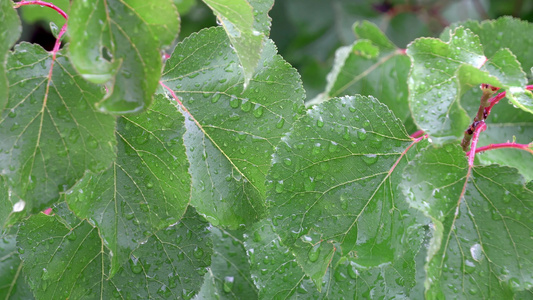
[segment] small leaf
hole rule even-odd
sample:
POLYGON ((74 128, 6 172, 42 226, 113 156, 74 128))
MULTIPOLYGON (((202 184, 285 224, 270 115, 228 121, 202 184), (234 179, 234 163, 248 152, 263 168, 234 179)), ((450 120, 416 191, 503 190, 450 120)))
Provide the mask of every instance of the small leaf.
POLYGON ((60 51, 54 63, 52 55, 37 45, 22 43, 15 47, 14 53, 10 54, 8 61, 8 75, 11 86, 9 101, 0 118, 0 162, 0 168, 14 193, 26 202, 25 211, 37 212, 46 208, 59 197, 59 193, 67 190, 79 179, 87 169, 97 172, 108 167, 115 156, 114 117, 100 113, 94 109, 94 104, 102 94, 102 88, 86 82, 76 73, 65 56, 60 51))
POLYGON ((102 237, 112 252, 111 276, 113 276, 134 249, 156 231, 177 222, 185 211, 189 201, 190 181, 182 138, 184 131, 183 118, 174 105, 163 96, 158 95, 153 105, 145 113, 119 118, 116 131, 118 153, 115 162, 106 170, 100 173, 87 173, 67 194, 67 201, 71 209, 81 218, 85 218, 100 229, 102 237))
POLYGON ((21 23, 16 11, 13 8, 13 3, 9 0, 0 0, 0 23, 0 96, 0 111, 4 108, 8 101, 9 86, 6 71, 6 59, 9 51, 16 41, 18 40, 22 30, 21 23))
POLYGON ((243 240, 242 231, 226 231, 215 227, 211 227, 211 236, 214 246, 210 269, 205 276, 203 285, 199 293, 196 297, 195 300, 208 299, 257 299, 257 291, 250 277, 250 267, 243 244, 243 240))
POLYGON ((274 148, 293 123, 302 114, 304 94, 298 73, 278 55, 272 41, 267 42, 261 56, 260 67, 244 92, 240 86, 245 79, 240 69, 237 56, 232 49, 222 28, 209 28, 192 35, 177 46, 171 58, 167 60, 161 83, 172 90, 185 114, 187 130, 184 140, 187 148, 187 153, 191 165, 190 170, 193 182, 191 204, 213 224, 235 228, 242 224, 248 224, 264 215, 265 180, 274 148))
POLYGON ((409 58, 403 53, 381 32, 377 26, 369 22, 355 23, 354 29, 358 39, 355 43, 349 46, 342 47, 337 50, 332 71, 328 75, 328 84, 325 92, 312 102, 314 104, 320 101, 339 96, 360 94, 374 96, 384 103, 404 122, 410 117, 410 113, 408 103, 407 78, 410 66, 409 58))
POLYGON ((270 19, 268 16, 268 12, 274 4, 274 0, 203 0, 213 11, 224 28, 235 50, 244 72, 244 86, 247 87, 259 63, 264 44, 264 39, 268 36, 270 28, 270 19))
POLYGON ((323 278, 336 251, 344 257, 354 256, 358 265, 372 267, 393 261, 409 247, 405 243, 416 225, 415 215, 395 190, 399 177, 394 170, 403 167, 406 153, 415 143, 407 134, 401 122, 382 104, 373 98, 359 96, 333 99, 319 105, 308 111, 307 115, 298 121, 278 146, 267 179, 269 183, 267 202, 276 233, 280 235, 282 242, 293 251, 299 264, 320 290, 323 278))
POLYGON ((162 0, 155 2, 147 1, 129 0, 125 2, 119 1, 74 1, 70 10, 69 29, 71 40, 69 48, 72 61, 78 72, 86 79, 96 83, 107 83, 108 93, 98 105, 101 111, 119 114, 137 112, 147 108, 150 104, 156 88, 161 68, 161 61, 160 48, 170 45, 175 38, 179 28, 179 19, 176 9, 171 0, 162 0))
POLYGON ((435 231, 429 246, 426 285, 426 296, 430 299, 440 298, 446 295, 453 295, 458 298, 510 298, 511 290, 529 289, 533 284, 533 265, 529 259, 533 243, 530 238, 533 225, 533 192, 524 187, 524 178, 514 169, 494 165, 469 169, 464 153, 458 145, 447 145, 443 148, 428 148, 420 153, 405 169, 404 191, 409 197, 412 206, 424 212, 434 223, 435 231))

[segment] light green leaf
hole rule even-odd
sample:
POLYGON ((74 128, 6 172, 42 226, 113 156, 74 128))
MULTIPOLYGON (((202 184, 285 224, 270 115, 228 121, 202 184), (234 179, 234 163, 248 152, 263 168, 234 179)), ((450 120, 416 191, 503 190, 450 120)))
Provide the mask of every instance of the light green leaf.
POLYGON ((80 178, 87 169, 97 172, 108 167, 115 156, 114 117, 100 113, 92 107, 102 94, 102 89, 83 80, 74 70, 65 56, 60 51, 55 62, 52 62, 52 55, 37 45, 22 43, 15 47, 15 52, 8 57, 8 78, 11 86, 9 101, 0 118, 0 162, 0 167, 14 194, 25 201, 25 211, 36 212, 44 209, 57 199, 60 193, 68 189, 80 178))
POLYGON ((15 236, 13 235, 0 236, 0 299, 22 299, 29 300, 34 299, 33 295, 26 282, 22 273, 22 262, 19 257, 19 253, 17 250, 15 236))
POLYGON ((156 2, 139 0, 116 1, 98 1, 74 1, 71 8, 68 28, 71 39, 69 48, 72 61, 78 72, 86 79, 96 83, 107 83, 108 93, 98 105, 100 110, 117 114, 137 112, 147 108, 151 102, 160 76, 161 62, 160 48, 170 45, 175 38, 179 28, 179 17, 172 0, 161 0, 156 2))
POLYGON ((201 290, 194 300, 215 299, 248 299, 252 300, 257 299, 257 291, 250 277, 250 267, 243 244, 243 240, 242 231, 226 231, 212 226, 211 231, 211 236, 214 246, 210 269, 206 275, 201 290))
POLYGON ((235 50, 244 72, 244 87, 246 88, 252 78, 261 58, 261 53, 263 50, 265 38, 269 35, 271 18, 268 16, 268 12, 272 7, 275 1, 271 0, 203 0, 213 11, 224 28, 235 50))
POLYGON ((250 81, 248 88, 243 92, 241 86, 244 79, 238 63, 238 59, 229 42, 222 28, 211 28, 192 35, 177 46, 171 58, 167 61, 162 79, 162 83, 174 92, 185 112, 187 131, 184 139, 191 167, 190 171, 193 182, 191 204, 212 223, 235 228, 240 225, 256 220, 264 214, 265 178, 275 146, 289 129, 296 118, 300 116, 303 109, 304 92, 297 72, 292 68, 278 55, 272 42, 268 42, 263 50, 259 68, 256 74, 250 81))
POLYGON ((156 297, 170 297, 175 298, 190 297, 198 291, 212 252, 206 223, 193 211, 188 211, 180 223, 156 233, 145 243, 132 253, 129 261, 121 267, 115 276, 111 279, 103 271, 107 268, 109 255, 104 249, 104 245, 98 234, 97 229, 82 221, 72 227, 63 222, 59 216, 47 216, 43 214, 32 216, 22 226, 17 238, 24 263, 23 270, 27 277, 30 286, 39 299, 98 299, 131 298, 147 299, 156 297))
POLYGON ((173 0, 174 4, 176 7, 180 15, 182 15, 182 16, 186 14, 197 4, 196 0, 173 0))
POLYGON ((6 71, 6 60, 8 52, 17 40, 18 40, 22 30, 21 23, 16 11, 13 8, 13 3, 9 0, 0 0, 0 23, 0 100, 0 111, 4 108, 8 101, 9 86, 6 71))
POLYGON ((344 257, 354 256, 358 265, 369 267, 392 262, 406 250, 408 237, 417 225, 413 213, 396 190, 396 184, 400 179, 394 169, 404 167, 406 151, 415 143, 407 134, 400 120, 396 119, 389 109, 372 97, 357 96, 331 100, 313 108, 296 124, 279 145, 273 159, 273 165, 267 178, 269 185, 267 203, 274 226, 281 239, 296 255, 297 261, 320 289, 323 277, 335 252, 339 252, 344 257))
POLYGON ((183 118, 174 105, 162 95, 158 95, 152 106, 145 113, 119 118, 116 132, 118 153, 116 159, 108 169, 100 173, 87 173, 67 194, 67 201, 70 207, 79 217, 88 219, 90 223, 98 227, 107 246, 112 252, 111 277, 115 274, 120 266, 128 259, 131 252, 154 232, 177 222, 184 213, 189 202, 190 180, 182 138, 184 131, 183 118))
POLYGON ((328 84, 324 93, 309 104, 315 104, 333 97, 358 94, 375 96, 384 103, 404 122, 410 117, 408 102, 407 79, 410 66, 410 59, 399 49, 379 30, 377 26, 367 21, 353 25, 358 39, 355 43, 349 46, 342 47, 337 50, 335 60, 332 71, 328 75, 328 84))
POLYGON ((431 299, 439 299, 445 296, 453 295, 458 298, 481 298, 504 299, 510 298, 511 290, 530 289, 533 285, 533 265, 530 259, 530 250, 533 246, 530 236, 533 225, 533 192, 525 187, 524 178, 514 169, 494 165, 469 169, 464 153, 458 145, 446 145, 443 149, 429 148, 423 151, 405 168, 403 185, 405 194, 409 196, 411 205, 425 213, 434 223, 434 234, 429 246, 426 285, 426 298, 431 299))

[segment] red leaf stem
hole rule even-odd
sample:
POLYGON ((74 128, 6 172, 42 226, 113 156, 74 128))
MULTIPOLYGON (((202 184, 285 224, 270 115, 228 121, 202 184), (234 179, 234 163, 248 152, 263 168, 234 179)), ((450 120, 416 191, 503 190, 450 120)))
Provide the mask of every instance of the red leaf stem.
MULTIPOLYGON (((512 142, 506 142, 508 143, 491 144, 479 148, 475 150, 475 153, 478 153, 486 151, 495 149, 510 148, 518 149, 523 150, 529 152, 533 155, 533 149, 529 147, 531 146, 528 144, 519 144, 512 142)), ((470 153, 471 152, 467 153, 470 154, 470 153)))
MULTIPOLYGON (((492 108, 495 105, 502 99, 506 96, 506 92, 505 91, 498 94, 490 99, 489 100, 490 105, 485 110, 485 115, 487 116, 489 115, 492 108)), ((528 85, 524 88, 526 88, 526 90, 533 90, 533 85, 528 85)))
POLYGON ((475 130, 473 134, 471 145, 471 149, 469 153, 468 154, 468 162, 470 167, 473 167, 477 144, 479 138, 479 134, 487 128, 485 123, 484 121, 480 121, 480 122, 475 128, 475 130))
POLYGON ((53 9, 56 11, 67 20, 68 20, 68 15, 60 8, 51 3, 46 2, 38 0, 30 1, 26 1, 24 0, 16 3, 15 4, 14 8, 18 8, 25 5, 36 5, 45 6, 53 9))
POLYGON ((423 135, 424 135, 424 131, 423 130, 419 130, 410 135, 410 137, 414 139, 418 138, 423 135))

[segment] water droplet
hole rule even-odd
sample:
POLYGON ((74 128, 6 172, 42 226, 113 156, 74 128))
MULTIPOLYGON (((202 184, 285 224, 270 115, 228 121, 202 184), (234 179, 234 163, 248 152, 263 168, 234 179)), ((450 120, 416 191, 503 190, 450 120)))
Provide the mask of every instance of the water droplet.
POLYGON ((200 247, 196 247, 193 252, 194 257, 198 259, 202 258, 204 254, 204 250, 200 247))
POLYGON ((379 157, 375 154, 366 154, 363 156, 363 160, 367 165, 371 165, 377 162, 378 158, 379 157))
POLYGON ((276 128, 280 129, 284 126, 285 120, 282 118, 277 122, 276 127, 276 128))
POLYGON ((311 248, 308 253, 308 257, 309 261, 314 262, 315 262, 318 260, 320 253, 320 247, 321 243, 318 243, 311 248))
POLYGON ((253 113, 256 118, 260 118, 263 114, 263 110, 264 110, 263 106, 258 105, 257 104, 255 109, 254 109, 253 113))
POLYGON ((131 271, 135 274, 140 274, 142 271, 142 267, 139 263, 137 258, 133 258, 133 256, 130 260, 130 265, 131 271))
POLYGON ((361 129, 361 130, 357 132, 357 134, 358 138, 362 141, 366 140, 367 136, 366 130, 365 129, 361 129))
POLYGON ((278 181, 276 184, 275 189, 276 193, 282 193, 284 190, 284 186, 283 181, 278 181))
POLYGON ((232 276, 226 276, 224 279, 223 288, 224 292, 229 293, 230 293, 234 285, 234 277, 232 276))
POLYGON ((466 259, 465 261, 464 259, 463 266, 464 271, 466 274, 470 274, 474 272, 476 268, 475 264, 471 261, 466 259))
POLYGON ((350 261, 350 263, 348 265, 348 274, 352 279, 356 279, 359 275, 359 272, 357 268, 357 264, 353 263, 355 262, 350 261))
POLYGON ((317 127, 322 128, 324 125, 324 123, 322 119, 321 118, 317 120, 317 127))
POLYGON ((221 94, 219 93, 215 93, 211 99, 211 102, 214 103, 218 102, 219 98, 220 100, 221 94))
POLYGON ((77 236, 75 232, 73 231, 71 231, 70 234, 67 235, 67 239, 71 241, 73 241, 77 239, 77 236))
POLYGON ((240 104, 241 100, 238 98, 234 96, 232 96, 230 100, 230 107, 234 108, 238 108, 240 104))
POLYGON ((483 250, 481 245, 477 243, 470 248, 470 252, 472 257, 474 260, 479 262, 480 261, 483 259, 483 250))

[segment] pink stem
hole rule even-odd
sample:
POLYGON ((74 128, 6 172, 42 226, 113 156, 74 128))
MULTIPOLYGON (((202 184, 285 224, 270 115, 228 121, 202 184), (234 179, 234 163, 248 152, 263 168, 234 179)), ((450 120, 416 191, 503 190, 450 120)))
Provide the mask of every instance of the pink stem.
POLYGON ((43 213, 47 215, 50 215, 52 212, 52 208, 48 208, 44 210, 43 213))
MULTIPOLYGON (((506 92, 505 91, 498 94, 489 100, 490 105, 485 110, 487 116, 489 115, 492 108, 495 105, 502 99, 506 96, 506 92)), ((533 85, 527 85, 526 88, 528 90, 533 90, 533 85)))
POLYGON ((63 10, 51 3, 46 2, 38 0, 32 1, 28 1, 22 0, 22 1, 15 3, 15 4, 14 8, 18 8, 25 5, 39 5, 48 7, 53 9, 63 16, 66 19, 64 20, 68 20, 68 16, 63 10))
POLYGON ((507 143, 492 144, 478 148, 475 152, 478 153, 494 149, 511 148, 523 150, 529 152, 533 155, 533 149, 530 148, 530 145, 526 144, 519 144, 507 142, 507 143))
POLYGON ((415 139, 423 135, 424 135, 424 131, 423 130, 419 130, 410 135, 411 138, 415 139))
POLYGON ((472 138, 471 149, 469 153, 468 154, 468 162, 470 167, 473 167, 477 144, 479 137, 480 132, 484 131, 486 129, 486 125, 484 121, 480 121, 481 123, 477 125, 472 138))

